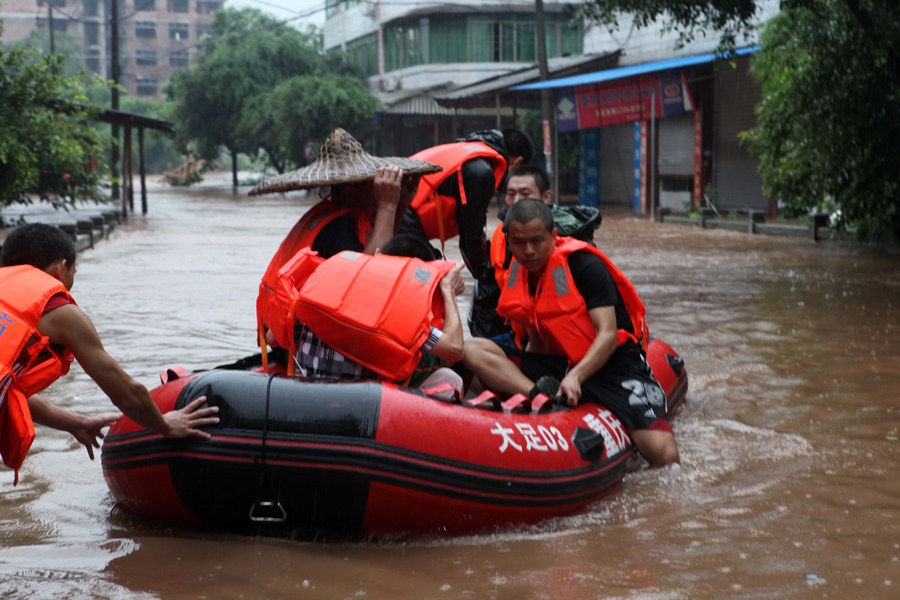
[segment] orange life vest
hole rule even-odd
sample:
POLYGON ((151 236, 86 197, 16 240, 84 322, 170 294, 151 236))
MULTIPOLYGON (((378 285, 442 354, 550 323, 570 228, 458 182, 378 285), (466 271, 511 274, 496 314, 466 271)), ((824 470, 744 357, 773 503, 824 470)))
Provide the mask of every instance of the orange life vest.
POLYGON ((528 272, 514 259, 511 263, 506 283, 502 289, 497 311, 502 316, 510 320, 518 337, 525 333, 530 325, 534 325, 543 340, 548 344, 550 353, 568 357, 569 364, 575 364, 583 358, 595 338, 595 330, 584 299, 577 289, 568 265, 568 256, 575 251, 588 251, 599 257, 607 267, 622 297, 635 334, 622 329, 617 330, 617 344, 620 346, 630 340, 643 346, 649 338, 645 320, 645 308, 632 284, 613 262, 594 246, 575 239, 557 236, 557 245, 536 287, 534 297, 529 293, 528 272))
POLYGON ((503 230, 504 226, 501 222, 496 228, 493 234, 490 245, 490 261, 491 265, 494 269, 495 278, 500 289, 504 287, 508 278, 507 251, 507 241, 505 233, 503 230))
POLYGON ((412 374, 421 357, 422 347, 429 335, 431 326, 442 328, 444 317, 443 300, 437 289, 441 278, 455 266, 451 261, 423 261, 419 259, 378 254, 373 256, 352 252, 341 252, 322 263, 307 279, 295 304, 295 316, 331 347, 345 356, 391 381, 404 381, 412 374))
MULTIPOLYGON (((260 347, 265 351, 265 335, 267 330, 272 330, 281 347, 290 348, 284 340, 293 339, 292 321, 285 316, 291 313, 290 306, 286 304, 285 287, 286 281, 280 270, 302 250, 311 247, 315 239, 324 227, 336 219, 348 215, 354 216, 357 224, 357 233, 360 241, 364 246, 371 234, 371 224, 361 209, 342 207, 330 201, 322 201, 306 212, 298 221, 282 242, 269 264, 260 283, 257 301, 257 316, 260 347)), ((293 279, 287 281, 288 284, 296 283, 299 273, 295 273, 293 279)), ((287 294, 292 291, 288 287, 287 294)))
POLYGON ((0 268, 0 453, 5 464, 16 471, 15 483, 18 479, 18 472, 34 439, 34 428, 27 402, 28 397, 42 390, 68 372, 73 356, 69 351, 58 354, 51 346, 48 338, 39 333, 38 324, 48 301, 56 294, 63 293, 74 305, 74 300, 60 281, 36 267, 23 265, 0 268))
POLYGON ((467 204, 461 168, 466 161, 481 157, 488 159, 493 169, 496 189, 502 181, 506 171, 507 161, 502 155, 486 143, 477 141, 468 141, 440 145, 425 149, 411 156, 410 158, 434 163, 443 167, 442 171, 422 176, 417 192, 410 206, 416 212, 429 239, 440 239, 442 243, 460 233, 456 217, 456 197, 438 194, 438 189, 443 182, 454 176, 458 178, 458 185, 460 192, 460 203, 467 204))

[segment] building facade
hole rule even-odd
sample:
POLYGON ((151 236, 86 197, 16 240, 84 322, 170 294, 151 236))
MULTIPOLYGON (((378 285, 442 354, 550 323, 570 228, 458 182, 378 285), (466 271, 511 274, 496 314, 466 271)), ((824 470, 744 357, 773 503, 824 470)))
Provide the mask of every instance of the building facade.
MULTIPOLYGON (((590 73, 604 73, 605 86, 552 85, 558 128, 577 133, 579 160, 579 201, 588 204, 633 206, 636 212, 650 212, 660 207, 681 211, 710 204, 722 210, 767 210, 772 203, 763 196, 756 161, 740 143, 738 134, 755 124, 753 109, 761 94, 748 72, 749 51, 729 62, 712 60, 720 37, 714 31, 678 48, 676 35, 659 23, 640 29, 627 14, 620 16, 617 30, 582 22, 573 9, 581 4, 544 3, 549 79, 561 81, 590 73), (592 110, 599 114, 598 91, 608 92, 603 98, 657 94, 652 103, 646 98, 629 109, 620 103, 614 110, 632 110, 627 117, 576 119, 592 110), (628 76, 629 68, 643 66, 647 74, 628 76)), ((328 0, 325 27, 325 49, 343 49, 368 76, 370 89, 383 103, 376 146, 382 153, 409 154, 429 145, 447 142, 476 128, 513 126, 519 109, 537 107, 539 94, 533 2, 459 0, 453 3, 382 3, 377 0, 328 0)), ((757 19, 760 24, 778 13, 778 0, 763 0, 757 19)), ((757 44, 756 35, 740 42, 742 46, 757 44)))
POLYGON ((86 69, 112 79, 112 34, 118 29, 119 82, 131 95, 139 97, 159 97, 165 83, 174 72, 189 65, 197 53, 199 40, 208 33, 213 13, 224 6, 224 0, 4 0, 0 6, 0 18, 4 21, 3 42, 19 41, 35 29, 46 29, 50 23, 53 32, 71 35, 82 44, 83 51, 78 60, 86 69), (117 27, 113 27, 112 18, 115 13, 117 27), (119 2, 114 8, 112 1, 119 2))
MULTIPOLYGON (((410 154, 430 145, 450 141, 470 131, 497 126, 512 126, 514 117, 513 107, 445 108, 434 101, 437 94, 534 67, 537 60, 534 3, 497 0, 407 3, 385 2, 378 0, 327 0, 324 39, 326 51, 343 50, 368 78, 370 91, 380 98, 385 108, 378 115, 381 133, 375 141, 378 152, 410 154)), ((584 37, 582 23, 565 4, 550 4, 545 13, 545 34, 547 55, 553 60, 582 56, 584 37)))

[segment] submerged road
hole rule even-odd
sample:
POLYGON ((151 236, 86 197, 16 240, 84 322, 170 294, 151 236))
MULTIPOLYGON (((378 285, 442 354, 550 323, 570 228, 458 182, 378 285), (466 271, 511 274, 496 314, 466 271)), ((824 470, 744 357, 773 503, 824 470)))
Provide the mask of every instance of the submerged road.
MULTIPOLYGON (((311 543, 237 537, 147 526, 115 510, 98 465, 66 435, 41 428, 16 488, 8 470, 0 476, 0 595, 7 598, 550 598, 895 598, 900 581, 900 404, 896 398, 900 363, 900 259, 841 246, 815 246, 812 242, 661 225, 608 210, 596 241, 631 278, 648 306, 650 328, 683 355, 691 378, 688 402, 674 424, 684 463, 680 473, 643 470, 628 475, 621 491, 582 514, 535 526, 452 539, 431 538, 400 543, 311 543)), ((153 386, 164 367, 206 368, 256 352, 254 304, 258 279, 281 238, 315 197, 251 197, 211 184, 197 189, 153 188, 150 214, 117 227, 109 240, 82 254, 73 295, 93 319, 110 352, 145 385, 153 386)), ((76 411, 110 413, 110 403, 78 367, 49 390, 50 399, 76 411)))

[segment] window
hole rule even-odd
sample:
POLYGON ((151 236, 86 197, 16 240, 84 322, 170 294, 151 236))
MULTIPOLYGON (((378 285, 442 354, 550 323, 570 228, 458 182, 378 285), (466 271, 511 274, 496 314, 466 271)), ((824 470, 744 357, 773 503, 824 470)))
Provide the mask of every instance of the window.
POLYGON ((146 77, 138 76, 136 80, 136 91, 137 95, 146 96, 153 96, 157 95, 158 83, 157 79, 153 77, 146 77))
POLYGON ((167 7, 169 12, 184 13, 189 12, 189 0, 167 0, 167 7))
POLYGON ((197 14, 213 14, 217 10, 218 10, 222 7, 223 3, 222 1, 210 0, 197 0, 197 14))
POLYGON ((212 31, 211 25, 207 23, 196 23, 195 28, 196 33, 198 40, 206 35, 211 35, 212 31))
POLYGON ((85 43, 90 46, 94 46, 99 44, 99 23, 87 21, 83 23, 85 43))
POLYGON ((189 54, 187 50, 175 50, 170 53, 169 58, 169 65, 172 67, 179 68, 188 66, 189 62, 189 54))
POLYGON ((66 0, 38 0, 37 7, 44 7, 49 4, 54 8, 66 8, 66 0))
POLYGON ((139 66, 157 66, 157 52, 153 49, 137 49, 135 53, 135 63, 139 66))
POLYGON ((86 51, 85 65, 89 70, 99 74, 101 70, 100 49, 92 48, 86 51))
MULTIPOLYGON (((52 20, 52 25, 53 31, 58 32, 67 32, 68 21, 65 19, 58 19, 54 17, 52 20)), ((48 24, 48 21, 46 17, 39 17, 37 20, 37 26, 40 28, 47 28, 48 24)))
POLYGON ((188 40, 189 32, 189 23, 169 23, 169 39, 180 41, 184 41, 188 40))
POLYGON ((155 0, 135 0, 135 11, 156 11, 155 0))
POLYGON ((143 39, 156 39, 156 24, 151 21, 135 21, 135 37, 143 39))
MULTIPOLYGON (((511 62, 534 63, 537 59, 536 27, 533 13, 480 13, 471 15, 449 14, 438 14, 428 18, 417 18, 395 21, 384 27, 384 64, 386 72, 422 64, 443 64, 457 62, 511 62)), ((581 54, 583 45, 583 26, 580 20, 572 19, 562 13, 547 13, 546 18, 546 45, 548 57, 581 54)), ((349 60, 370 75, 375 73, 374 55, 370 54, 369 47, 374 51, 375 41, 367 36, 348 43, 346 48, 349 60)), ((336 9, 347 5, 345 0, 334 0, 336 9)))
POLYGON ((84 12, 84 17, 94 17, 98 16, 98 0, 83 0, 84 12))
POLYGON ((349 62, 359 67, 365 75, 370 76, 377 73, 377 60, 376 37, 374 33, 347 43, 346 48, 346 52, 349 62))

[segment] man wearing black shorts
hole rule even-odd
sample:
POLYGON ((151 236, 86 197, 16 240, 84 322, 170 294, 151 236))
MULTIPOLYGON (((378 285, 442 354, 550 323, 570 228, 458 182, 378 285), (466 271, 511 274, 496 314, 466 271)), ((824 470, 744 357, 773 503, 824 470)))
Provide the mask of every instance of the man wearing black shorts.
POLYGON ((551 208, 536 200, 523 200, 510 208, 505 221, 508 242, 514 258, 510 268, 510 277, 501 294, 497 312, 511 321, 518 338, 527 341, 526 350, 504 349, 488 339, 476 338, 466 342, 464 360, 485 387, 501 394, 557 394, 574 407, 583 399, 603 404, 618 417, 628 429, 637 448, 653 467, 659 467, 679 462, 678 450, 671 427, 666 419, 666 397, 646 363, 641 343, 645 334, 643 323, 644 309, 633 287, 609 259, 588 244, 556 236, 551 208))

